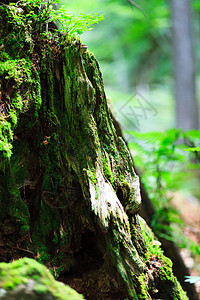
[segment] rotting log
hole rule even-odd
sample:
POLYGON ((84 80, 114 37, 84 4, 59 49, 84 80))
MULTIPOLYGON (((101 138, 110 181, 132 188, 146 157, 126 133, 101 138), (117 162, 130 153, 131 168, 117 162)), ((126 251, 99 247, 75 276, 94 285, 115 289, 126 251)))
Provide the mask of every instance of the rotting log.
POLYGON ((117 136, 106 100, 101 72, 94 56, 88 50, 83 54, 74 38, 67 35, 45 34, 41 25, 26 22, 26 18, 21 18, 22 22, 16 23, 16 15, 25 16, 30 8, 18 2, 17 6, 0 5, 0 22, 2 26, 0 30, 1 50, 0 63, 1 105, 0 128, 0 168, 0 259, 5 262, 25 256, 32 257, 42 262, 61 280, 89 299, 188 299, 173 274, 171 261, 164 256, 152 232, 138 215, 141 205, 139 179, 134 170, 130 154, 122 137, 117 136))

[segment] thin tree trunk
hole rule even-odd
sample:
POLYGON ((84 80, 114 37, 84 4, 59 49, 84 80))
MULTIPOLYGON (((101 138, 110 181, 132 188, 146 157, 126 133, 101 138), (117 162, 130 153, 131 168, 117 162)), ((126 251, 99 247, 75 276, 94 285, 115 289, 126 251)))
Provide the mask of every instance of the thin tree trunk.
POLYGON ((196 97, 195 82, 195 74, 194 53, 192 37, 192 33, 191 23, 192 23, 190 6, 191 2, 190 0, 171 0, 172 26, 173 49, 174 55, 174 68, 175 88, 176 110, 176 122, 177 128, 183 128, 183 130, 198 129, 198 109, 196 97))

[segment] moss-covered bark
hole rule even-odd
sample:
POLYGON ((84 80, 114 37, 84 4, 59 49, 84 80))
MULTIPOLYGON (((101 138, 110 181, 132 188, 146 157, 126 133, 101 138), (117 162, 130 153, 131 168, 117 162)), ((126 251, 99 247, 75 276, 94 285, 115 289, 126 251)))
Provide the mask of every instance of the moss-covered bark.
POLYGON ((7 262, 22 256, 30 256, 37 259, 47 265, 55 275, 89 299, 175 299, 187 299, 171 270, 171 262, 163 256, 153 236, 146 234, 138 216, 141 204, 139 180, 134 171, 131 158, 125 143, 121 137, 117 136, 106 100, 101 73, 97 61, 89 51, 82 54, 74 39, 68 36, 56 36, 49 33, 47 38, 41 27, 26 22, 25 18, 19 25, 16 21, 15 15, 26 15, 28 7, 18 6, 0 6, 0 20, 3 25, 0 34, 1 47, 0 76, 1 83, 0 152, 0 235, 1 239, 0 250, 1 260, 7 262))

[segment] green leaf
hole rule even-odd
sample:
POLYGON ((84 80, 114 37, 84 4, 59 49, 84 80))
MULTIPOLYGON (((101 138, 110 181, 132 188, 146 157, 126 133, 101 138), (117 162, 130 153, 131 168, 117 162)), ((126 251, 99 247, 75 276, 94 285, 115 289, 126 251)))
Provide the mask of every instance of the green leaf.
POLYGON ((185 276, 186 280, 185 278, 185 282, 188 282, 192 284, 197 283, 195 282, 200 281, 200 276, 185 276))
POLYGON ((184 151, 189 151, 193 152, 196 151, 200 151, 200 146, 196 146, 198 147, 192 147, 184 149, 184 151))

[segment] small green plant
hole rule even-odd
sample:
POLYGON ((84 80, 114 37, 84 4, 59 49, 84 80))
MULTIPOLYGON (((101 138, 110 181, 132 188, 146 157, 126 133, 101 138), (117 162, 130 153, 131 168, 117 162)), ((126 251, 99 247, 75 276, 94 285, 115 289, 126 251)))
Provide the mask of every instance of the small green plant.
POLYGON ((84 33, 85 31, 89 31, 93 29, 92 26, 93 24, 98 23, 102 20, 104 19, 102 14, 100 17, 97 13, 94 15, 90 14, 86 14, 80 13, 80 15, 79 16, 75 16, 68 13, 67 14, 65 8, 60 8, 59 11, 55 10, 51 10, 51 20, 59 21, 60 27, 59 31, 72 35, 80 35, 84 33))
MULTIPOLYGON (((58 0, 52 1, 48 1, 45 3, 41 0, 20 0, 17 5, 19 7, 19 11, 13 10, 13 18, 17 26, 27 23, 31 26, 33 26, 33 30, 37 32, 47 32, 49 29, 48 23, 55 22, 57 23, 57 29, 55 25, 53 32, 62 32, 63 34, 76 35, 80 35, 86 31, 92 29, 92 25, 99 22, 99 21, 103 20, 103 15, 94 14, 96 15, 86 14, 80 13, 79 17, 70 14, 66 12, 66 10, 62 7, 58 9, 55 9, 56 4, 58 4, 58 0), (26 7, 26 14, 21 13, 20 8, 26 7)), ((9 4, 14 8, 16 7, 16 3, 9 4)))

